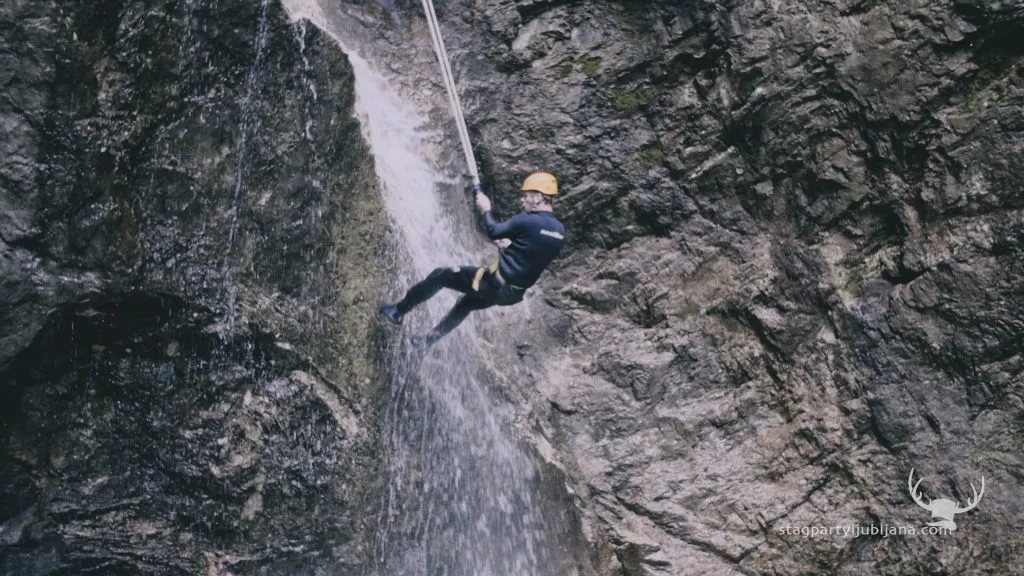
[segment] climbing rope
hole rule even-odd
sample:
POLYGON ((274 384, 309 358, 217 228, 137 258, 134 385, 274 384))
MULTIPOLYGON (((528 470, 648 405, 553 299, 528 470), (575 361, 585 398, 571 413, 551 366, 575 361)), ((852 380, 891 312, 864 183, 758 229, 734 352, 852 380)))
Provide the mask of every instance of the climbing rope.
POLYGON ((474 185, 480 184, 478 172, 462 110, 453 75, 450 69, 448 56, 443 41, 434 9, 432 0, 422 0, 435 50, 446 86, 450 104, 455 118, 459 135, 474 185))

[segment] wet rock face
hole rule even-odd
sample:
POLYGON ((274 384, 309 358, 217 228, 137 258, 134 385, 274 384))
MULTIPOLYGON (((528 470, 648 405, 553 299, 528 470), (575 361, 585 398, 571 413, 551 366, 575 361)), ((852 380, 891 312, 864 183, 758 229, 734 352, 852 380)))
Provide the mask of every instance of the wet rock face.
POLYGON ((351 502, 359 500, 364 487, 349 459, 368 457, 354 449, 367 431, 359 429, 355 414, 334 396, 316 368, 281 349, 270 335, 258 333, 225 341, 217 334, 196 326, 197 316, 212 323, 212 315, 195 314, 178 298, 140 294, 124 298, 93 300, 72 306, 41 333, 15 370, 24 389, 4 454, 4 550, 0 563, 6 574, 109 573, 196 574, 311 573, 317 565, 354 565, 360 558, 355 548, 361 523, 351 502))
POLYGON ((362 507, 375 475, 376 334, 363 302, 380 282, 375 261, 384 226, 368 153, 352 113, 351 71, 339 50, 315 29, 290 25, 279 5, 268 2, 108 2, 13 2, 0 6, 3 150, 0 166, 0 348, 0 572, 7 574, 137 573, 190 574, 310 573, 360 564, 368 517, 362 507))
POLYGON ((487 184, 503 214, 515 210, 515 187, 526 172, 542 167, 558 174, 566 192, 556 208, 567 222, 571 247, 528 302, 536 315, 514 338, 522 390, 558 451, 606 555, 602 571, 615 574, 834 573, 1007 573, 1020 571, 1020 539, 1005 528, 1022 525, 1020 468, 1024 315, 1022 124, 1024 11, 1018 2, 730 2, 523 2, 489 0, 448 5, 442 18, 487 184), (957 516, 958 531, 951 537, 800 537, 783 533, 788 527, 886 524, 920 528, 932 518, 911 500, 906 484, 911 468, 924 475, 930 498, 966 501, 983 475, 988 487, 977 509, 957 516))

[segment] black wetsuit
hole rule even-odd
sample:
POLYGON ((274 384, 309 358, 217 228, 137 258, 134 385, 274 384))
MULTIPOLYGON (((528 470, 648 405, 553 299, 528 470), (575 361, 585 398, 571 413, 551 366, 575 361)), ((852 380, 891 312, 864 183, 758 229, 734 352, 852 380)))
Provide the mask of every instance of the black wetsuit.
POLYGON ((565 229, 561 222, 549 211, 521 213, 504 222, 497 222, 489 211, 483 215, 487 234, 493 240, 507 238, 513 243, 500 253, 499 271, 506 282, 524 290, 535 284, 543 271, 560 253, 564 241, 565 229))
POLYGON ((492 240, 509 239, 512 243, 501 252, 497 265, 497 273, 491 268, 481 270, 479 266, 457 266, 436 269, 422 281, 411 288, 397 305, 399 313, 403 315, 445 287, 465 294, 445 317, 427 336, 428 344, 436 341, 456 327, 473 311, 496 305, 504 306, 516 304, 522 300, 526 290, 534 285, 544 270, 561 253, 565 235, 564 225, 549 211, 537 211, 519 214, 503 222, 496 221, 489 211, 483 214, 487 234, 492 240))

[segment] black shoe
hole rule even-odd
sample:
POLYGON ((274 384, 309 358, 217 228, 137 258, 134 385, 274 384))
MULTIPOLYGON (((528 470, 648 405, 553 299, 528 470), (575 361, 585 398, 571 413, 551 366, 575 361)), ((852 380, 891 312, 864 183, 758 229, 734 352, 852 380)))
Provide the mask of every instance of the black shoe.
POLYGON ((397 325, 401 325, 403 316, 396 305, 380 303, 378 307, 378 312, 387 318, 391 322, 397 325))
POLYGON ((428 349, 435 341, 430 335, 414 335, 409 338, 410 345, 416 350, 421 351, 428 349))

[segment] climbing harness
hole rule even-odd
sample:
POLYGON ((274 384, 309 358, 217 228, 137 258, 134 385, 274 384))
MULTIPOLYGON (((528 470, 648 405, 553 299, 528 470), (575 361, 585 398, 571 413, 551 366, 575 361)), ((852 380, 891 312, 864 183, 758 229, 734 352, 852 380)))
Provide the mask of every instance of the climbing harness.
POLYGON ((460 139, 473 181, 474 186, 478 186, 480 182, 479 176, 460 102, 452 73, 450 69, 448 56, 444 45, 432 0, 422 0, 435 50, 442 72, 450 102, 456 122, 460 139))
POLYGON ((489 271, 497 278, 502 285, 506 284, 504 277, 501 274, 499 270, 499 264, 497 261, 487 267, 480 267, 476 272, 472 284, 473 291, 478 292, 480 283, 485 273, 489 271))
POLYGON ((510 305, 521 302, 527 289, 508 283, 499 270, 499 263, 495 262, 489 266, 478 268, 475 274, 471 286, 474 293, 481 293, 481 283, 485 275, 489 272, 498 282, 499 286, 496 291, 488 291, 487 300, 498 305, 510 305))

